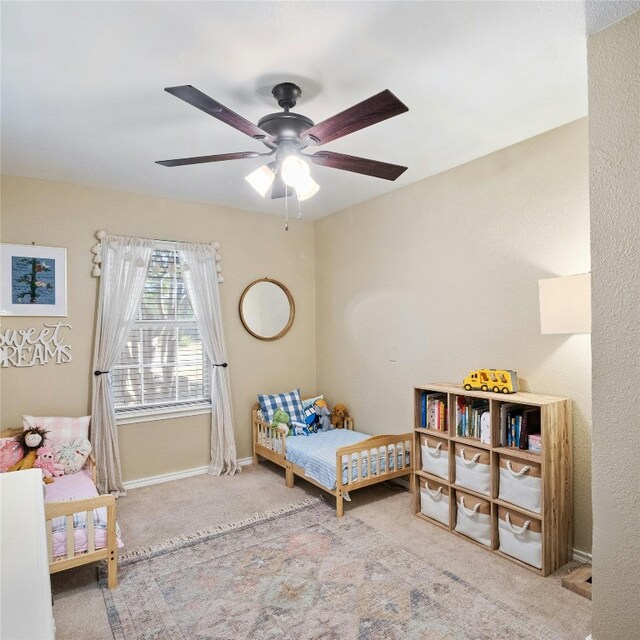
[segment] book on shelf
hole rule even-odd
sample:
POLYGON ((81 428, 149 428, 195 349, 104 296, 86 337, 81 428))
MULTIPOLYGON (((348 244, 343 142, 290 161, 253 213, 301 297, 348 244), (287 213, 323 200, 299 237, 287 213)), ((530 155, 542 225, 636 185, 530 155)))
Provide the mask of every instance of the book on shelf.
POLYGON ((540 420, 540 410, 537 408, 528 408, 523 411, 522 420, 522 426, 519 436, 518 445, 520 449, 526 450, 528 447, 529 436, 535 434, 540 434, 541 429, 540 420))
POLYGON ((456 403, 456 435, 462 437, 474 438, 489 443, 490 437, 489 400, 472 398, 464 396, 457 396, 456 403), (485 422, 484 436, 487 440, 483 440, 482 425, 483 417, 486 413, 485 422))
POLYGON ((481 414, 480 425, 480 441, 487 444, 491 444, 491 428, 490 411, 488 410, 481 414))
POLYGON ((442 393, 431 393, 423 391, 421 395, 421 427, 441 431, 447 431, 447 411, 446 394, 442 393))
POLYGON ((514 403, 505 403, 500 406, 500 440, 501 446, 512 446, 511 444, 515 427, 513 419, 522 409, 522 406, 514 403))
POLYGON ((540 434, 540 409, 509 403, 504 403, 500 409, 500 430, 501 446, 524 449, 528 449, 528 441, 531 434, 540 434))
POLYGON ((528 450, 534 453, 541 453, 541 434, 530 434, 528 438, 528 450))

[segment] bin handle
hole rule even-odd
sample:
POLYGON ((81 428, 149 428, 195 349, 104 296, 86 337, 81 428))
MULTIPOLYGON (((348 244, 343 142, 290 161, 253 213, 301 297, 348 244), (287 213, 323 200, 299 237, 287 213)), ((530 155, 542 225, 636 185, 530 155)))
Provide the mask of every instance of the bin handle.
POLYGON ((476 453, 470 460, 465 459, 464 451, 465 451, 464 447, 460 449, 460 455, 463 461, 466 465, 470 465, 474 463, 479 459, 481 454, 480 453, 476 453))
POLYGON ((442 447, 442 442, 438 443, 436 447, 432 449, 429 446, 427 442, 425 442, 425 447, 429 454, 435 455, 442 447))
POLYGON ((443 489, 441 485, 436 491, 431 490, 428 485, 424 485, 430 495, 434 498, 438 497, 442 492, 443 489))
POLYGON ((460 505, 462 510, 468 517, 472 517, 476 515, 477 512, 481 505, 480 501, 476 504, 472 510, 467 509, 465 506, 465 501, 464 496, 461 496, 460 501, 460 505))
POLYGON ((508 459, 506 464, 507 468, 515 477, 519 477, 523 475, 533 468, 529 465, 526 465, 521 468, 519 472, 514 471, 512 464, 510 460, 509 461, 508 459))
POLYGON ((507 511, 506 517, 506 521, 512 532, 518 535, 525 533, 531 524, 531 520, 526 520, 522 527, 518 527, 512 524, 510 519, 510 515, 507 511))

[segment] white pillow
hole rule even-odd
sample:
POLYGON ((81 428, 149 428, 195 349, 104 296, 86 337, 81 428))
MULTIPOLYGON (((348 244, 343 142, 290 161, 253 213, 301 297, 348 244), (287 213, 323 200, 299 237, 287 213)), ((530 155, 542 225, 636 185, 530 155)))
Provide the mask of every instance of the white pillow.
POLYGON ((48 431, 46 439, 49 444, 55 444, 61 442, 68 442, 77 438, 88 439, 89 426, 91 416, 77 417, 39 417, 23 415, 23 430, 27 430, 31 428, 38 427, 48 431))
POLYGON ((76 473, 82 469, 91 451, 91 443, 86 439, 78 438, 71 441, 65 442, 59 442, 53 445, 54 461, 63 465, 63 470, 65 475, 76 473))

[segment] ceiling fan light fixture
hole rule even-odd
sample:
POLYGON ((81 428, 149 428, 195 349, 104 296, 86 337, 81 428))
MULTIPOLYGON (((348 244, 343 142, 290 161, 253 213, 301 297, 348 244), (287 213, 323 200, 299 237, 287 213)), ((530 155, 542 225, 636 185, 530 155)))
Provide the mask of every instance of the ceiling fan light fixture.
POLYGON ((314 196, 319 190, 320 186, 310 176, 306 176, 306 178, 302 180, 297 184, 296 189, 297 195, 300 202, 308 199, 314 196))
POLYGON ((244 177, 264 199, 270 190, 271 199, 285 198, 285 211, 288 219, 288 198, 295 189, 299 201, 307 200, 318 192, 319 186, 311 177, 309 163, 392 181, 397 179, 407 167, 329 151, 320 151, 311 155, 300 153, 308 146, 320 146, 408 111, 408 107, 387 89, 318 123, 299 113, 290 112, 303 92, 292 82, 281 82, 274 87, 272 93, 283 112, 267 114, 254 124, 191 85, 166 87, 165 91, 268 147, 269 151, 265 153, 250 151, 173 159, 157 162, 163 166, 172 167, 271 156, 275 155, 275 160, 244 177))
POLYGON ((264 199, 275 178, 275 174, 267 165, 263 165, 244 178, 264 199))
POLYGON ((287 156, 282 162, 282 166, 281 171, 283 180, 288 186, 297 188, 299 184, 302 185, 309 177, 310 172, 309 165, 303 160, 297 156, 292 154, 287 156))

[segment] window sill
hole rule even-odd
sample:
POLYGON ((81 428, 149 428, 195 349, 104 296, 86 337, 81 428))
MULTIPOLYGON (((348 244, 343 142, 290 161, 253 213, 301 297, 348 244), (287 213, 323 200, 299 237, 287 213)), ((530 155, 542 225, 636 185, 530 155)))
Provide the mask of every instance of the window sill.
POLYGON ((169 419, 186 417, 207 414, 211 412, 212 407, 211 403, 203 403, 201 404, 192 405, 181 407, 174 407, 170 408, 166 407, 150 409, 145 409, 116 413, 116 425, 123 425, 169 419))

